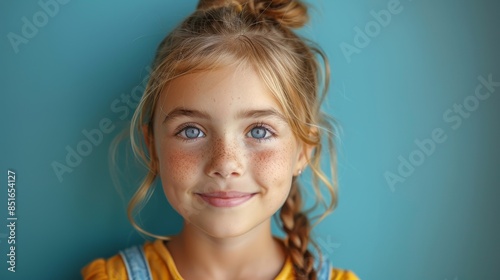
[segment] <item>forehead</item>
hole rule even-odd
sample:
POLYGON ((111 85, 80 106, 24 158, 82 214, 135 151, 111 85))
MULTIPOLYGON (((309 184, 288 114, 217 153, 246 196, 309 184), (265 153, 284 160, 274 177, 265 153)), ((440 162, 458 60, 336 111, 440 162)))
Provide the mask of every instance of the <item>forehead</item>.
POLYGON ((170 111, 176 108, 190 108, 206 112, 213 118, 226 118, 234 116, 236 113, 250 109, 257 110, 267 110, 271 109, 282 114, 279 104, 269 89, 252 66, 245 65, 234 65, 226 66, 215 69, 185 75, 169 82, 161 93, 160 97, 156 110, 164 114, 156 114, 161 116, 170 111))

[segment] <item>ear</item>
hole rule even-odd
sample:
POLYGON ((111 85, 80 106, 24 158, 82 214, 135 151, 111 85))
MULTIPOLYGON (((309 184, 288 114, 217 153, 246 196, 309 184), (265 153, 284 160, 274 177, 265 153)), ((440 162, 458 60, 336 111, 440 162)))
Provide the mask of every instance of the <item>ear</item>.
POLYGON ((146 146, 147 146, 149 154, 151 159, 155 159, 156 157, 156 153, 155 149, 154 140, 153 134, 152 127, 147 124, 144 124, 142 127, 143 134, 146 146))
MULTIPOLYGON (((316 145, 313 145, 302 142, 301 145, 301 150, 299 151, 298 158, 295 168, 294 172, 294 176, 298 176, 306 168, 309 163, 316 145)), ((315 137, 319 137, 317 128, 311 128, 310 132, 310 136, 315 137)))
POLYGON ((303 143, 300 152, 299 150, 298 159, 295 168, 294 172, 294 176, 299 176, 301 173, 307 166, 314 150, 315 146, 304 143, 303 143))

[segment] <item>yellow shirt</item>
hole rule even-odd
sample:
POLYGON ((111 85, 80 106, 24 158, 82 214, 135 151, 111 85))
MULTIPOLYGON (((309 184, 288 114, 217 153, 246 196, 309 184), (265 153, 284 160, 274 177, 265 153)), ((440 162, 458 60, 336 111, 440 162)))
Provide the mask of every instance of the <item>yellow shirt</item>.
MULTIPOLYGON (((143 247, 145 256, 150 268, 152 277, 155 280, 159 279, 164 280, 183 280, 176 267, 172 257, 166 246, 164 245, 163 240, 158 239, 153 242, 146 242, 143 247)), ((120 255, 118 254, 106 260, 101 258, 93 261, 83 268, 81 272, 83 276, 84 280, 123 280, 128 279, 125 265, 120 255)), ((330 280, 360 280, 353 272, 334 268, 332 271, 330 280)), ((293 279, 293 265, 289 256, 282 269, 275 280, 288 280, 293 279)))

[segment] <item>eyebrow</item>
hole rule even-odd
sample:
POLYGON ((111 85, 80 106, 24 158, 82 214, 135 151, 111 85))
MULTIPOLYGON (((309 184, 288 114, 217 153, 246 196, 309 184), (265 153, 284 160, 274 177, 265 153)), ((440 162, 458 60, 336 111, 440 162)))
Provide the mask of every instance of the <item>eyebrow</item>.
MULTIPOLYGON (((179 117, 190 117, 204 119, 211 119, 210 115, 206 112, 198 110, 191 109, 183 107, 176 107, 166 114, 165 119, 164 117, 163 123, 165 123, 179 117)), ((266 117, 274 117, 286 123, 286 118, 279 112, 273 108, 267 109, 255 109, 243 110, 237 113, 236 117, 240 119, 246 119, 266 117)))
POLYGON ((194 110, 182 107, 176 107, 168 113, 166 115, 163 121, 163 123, 167 123, 166 122, 182 116, 198 118, 205 119, 210 119, 210 117, 208 113, 202 111, 194 110))
POLYGON ((286 122, 286 118, 279 112, 273 108, 268 108, 270 109, 250 110, 245 110, 241 111, 237 114, 237 118, 246 118, 244 119, 253 118, 270 117, 274 117, 279 119, 284 122, 286 122))

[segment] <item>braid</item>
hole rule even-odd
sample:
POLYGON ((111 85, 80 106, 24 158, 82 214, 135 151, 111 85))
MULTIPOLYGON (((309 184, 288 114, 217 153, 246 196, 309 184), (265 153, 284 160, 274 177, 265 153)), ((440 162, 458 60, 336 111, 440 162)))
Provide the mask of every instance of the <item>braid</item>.
POLYGON ((307 216, 301 211, 302 205, 302 197, 294 177, 289 196, 281 209, 280 216, 283 229, 287 235, 285 239, 285 245, 293 263, 296 276, 296 279, 303 280, 316 280, 317 276, 313 266, 314 262, 314 257, 308 249, 309 237, 311 229, 307 216))

